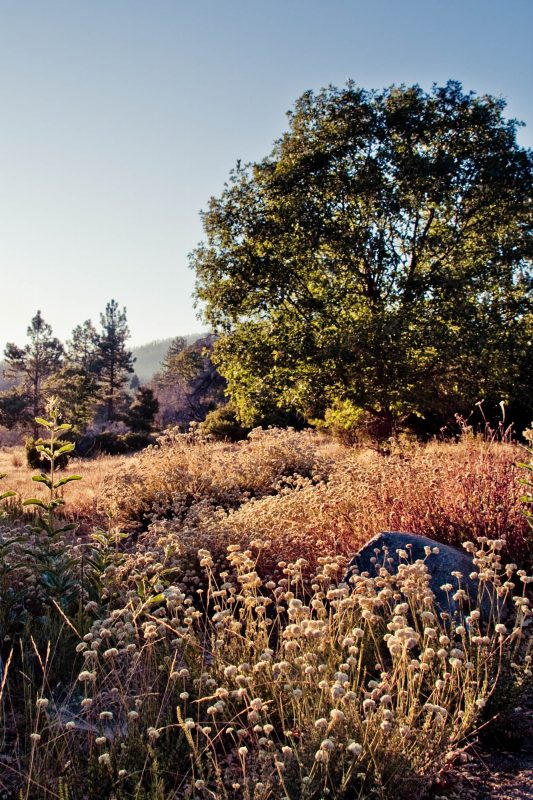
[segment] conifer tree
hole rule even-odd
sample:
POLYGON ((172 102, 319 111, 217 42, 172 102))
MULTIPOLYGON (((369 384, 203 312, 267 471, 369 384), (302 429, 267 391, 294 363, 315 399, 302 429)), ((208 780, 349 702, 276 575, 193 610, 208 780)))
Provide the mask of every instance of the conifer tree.
POLYGON ((130 335, 127 323, 126 308, 120 310, 117 302, 112 299, 107 305, 104 313, 100 315, 102 330, 98 340, 96 365, 100 397, 105 407, 105 417, 107 421, 114 421, 118 419, 119 406, 123 395, 124 386, 128 380, 128 375, 134 372, 133 364, 134 360, 131 352, 126 347, 126 341, 130 335))
POLYGON ((178 377, 177 372, 179 372, 179 355, 187 349, 187 341, 185 337, 177 336, 171 342, 164 358, 161 364, 161 372, 157 374, 157 380, 162 385, 174 383, 178 377))
POLYGON ((69 365, 78 368, 84 372, 96 373, 98 369, 98 354, 99 338, 98 333, 91 320, 87 320, 81 325, 77 325, 72 332, 72 338, 67 342, 66 359, 69 365))
POLYGON ((140 386, 130 406, 126 415, 126 422, 134 432, 143 432, 148 433, 152 430, 155 417, 159 409, 159 403, 153 391, 150 387, 140 386))
MULTIPOLYGON (((63 344, 53 335, 52 328, 43 318, 39 309, 27 330, 29 342, 22 348, 13 343, 8 343, 3 354, 7 365, 5 372, 6 377, 15 379, 17 383, 17 392, 27 397, 27 404, 25 410, 32 420, 43 413, 46 396, 46 380, 60 368, 64 353, 63 344)), ((36 424, 31 422, 36 435, 36 424)), ((21 420, 26 416, 21 412, 21 420)))

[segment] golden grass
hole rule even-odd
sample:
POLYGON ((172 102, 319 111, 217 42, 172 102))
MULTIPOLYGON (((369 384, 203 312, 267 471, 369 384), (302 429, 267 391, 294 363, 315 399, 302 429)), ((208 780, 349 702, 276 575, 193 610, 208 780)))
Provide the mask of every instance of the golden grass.
POLYGON ((505 540, 507 556, 524 564, 532 558, 531 535, 519 501, 522 489, 519 483, 521 447, 469 438, 457 443, 436 443, 415 446, 386 458, 373 451, 328 446, 320 435, 266 431, 236 445, 225 445, 179 436, 166 437, 158 447, 149 449, 121 471, 109 476, 100 505, 124 528, 148 531, 141 539, 148 547, 174 544, 191 552, 204 547, 223 557, 227 543, 237 543, 246 548, 255 538, 270 543, 261 556, 263 568, 272 570, 278 561, 305 558, 313 571, 321 554, 349 556, 382 529, 415 532, 455 545, 478 536, 505 540))
MULTIPOLYGON (((82 480, 71 483, 65 496, 68 502, 65 510, 69 518, 78 521, 89 521, 101 516, 98 513, 98 501, 110 476, 135 463, 136 456, 116 456, 100 455, 91 459, 71 459, 64 474, 78 474, 82 476, 82 480)), ((32 482, 32 478, 38 471, 28 466, 24 446, 0 447, 0 474, 5 473, 6 477, 2 483, 2 490, 14 490, 20 499, 43 496, 44 492, 41 485, 32 482)))

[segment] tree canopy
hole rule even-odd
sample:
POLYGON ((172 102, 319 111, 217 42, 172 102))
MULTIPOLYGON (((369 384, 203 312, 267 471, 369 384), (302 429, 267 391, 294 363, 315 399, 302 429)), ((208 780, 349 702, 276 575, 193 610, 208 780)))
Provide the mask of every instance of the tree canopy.
POLYGON ((197 298, 205 303, 205 317, 219 335, 214 356, 243 419, 250 423, 272 408, 296 409, 308 417, 322 416, 329 407, 346 402, 381 421, 389 431, 397 420, 461 411, 481 399, 531 403, 531 278, 532 153, 516 144, 517 121, 504 118, 504 100, 465 92, 457 81, 425 91, 418 86, 394 86, 380 92, 366 91, 349 82, 345 87, 304 93, 288 116, 289 127, 268 156, 258 163, 236 166, 219 198, 212 198, 202 216, 206 238, 190 256, 197 275, 197 298))

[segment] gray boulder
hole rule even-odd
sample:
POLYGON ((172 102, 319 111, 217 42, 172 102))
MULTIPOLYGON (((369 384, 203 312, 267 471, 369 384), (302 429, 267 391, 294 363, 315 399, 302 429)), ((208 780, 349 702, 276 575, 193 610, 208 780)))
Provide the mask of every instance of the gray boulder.
MULTIPOLYGON (((399 565, 424 560, 430 576, 429 586, 435 597, 437 608, 454 615, 461 610, 461 605, 452 598, 458 588, 465 590, 473 602, 473 606, 477 606, 479 582, 469 576, 476 571, 471 555, 459 548, 439 543, 424 536, 399 532, 382 532, 370 540, 354 557, 350 563, 344 581, 350 583, 351 576, 364 574, 373 577, 379 574, 380 568, 385 567, 389 573, 396 573, 399 565), (407 559, 399 555, 398 551, 406 551, 407 559), (447 591, 441 587, 447 585, 453 587, 447 591), (454 571, 460 573, 460 578, 453 576, 454 571), (432 552, 438 547, 438 553, 432 552), (429 556, 427 548, 431 550, 429 556)), ((485 589, 480 610, 484 618, 489 616, 495 594, 485 589)), ((462 606, 464 611, 468 613, 469 603, 467 599, 462 606)))

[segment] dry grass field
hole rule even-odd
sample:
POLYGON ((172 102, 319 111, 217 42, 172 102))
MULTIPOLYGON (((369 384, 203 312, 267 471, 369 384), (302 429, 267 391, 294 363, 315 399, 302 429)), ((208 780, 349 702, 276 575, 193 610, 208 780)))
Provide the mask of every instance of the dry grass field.
MULTIPOLYGON (((82 480, 68 485, 68 507, 66 511, 70 519, 85 522, 99 518, 98 501, 103 494, 106 483, 112 474, 135 462, 135 456, 114 456, 101 455, 91 459, 81 459, 71 458, 67 472, 82 475, 82 480)), ((5 484, 18 495, 22 499, 32 496, 43 496, 44 492, 41 486, 32 482, 31 478, 38 471, 28 466, 24 447, 20 446, 0 447, 0 474, 6 474, 5 484)))
POLYGON ((74 460, 54 480, 78 472, 84 479, 55 488, 32 482, 20 448, 0 452, 1 488, 44 499, 24 517, 18 500, 7 500, 0 530, 0 789, 9 800, 357 800, 452 797, 458 768, 477 733, 532 683, 530 597, 531 533, 521 504, 524 450, 516 446, 467 437, 456 443, 408 444, 385 457, 374 450, 344 448, 315 433, 257 429, 238 444, 214 443, 195 433, 167 432, 157 445, 135 456, 74 460), (425 561, 410 562, 407 553, 398 572, 379 571, 350 588, 342 582, 347 560, 368 539, 382 529, 406 529, 471 551, 480 592, 471 599, 463 592, 459 573, 450 575, 450 586, 460 610, 452 618, 436 606, 425 561), (487 590, 507 600, 505 616, 494 605, 488 617, 480 611, 487 590), (53 506, 61 494, 66 505, 53 506))

